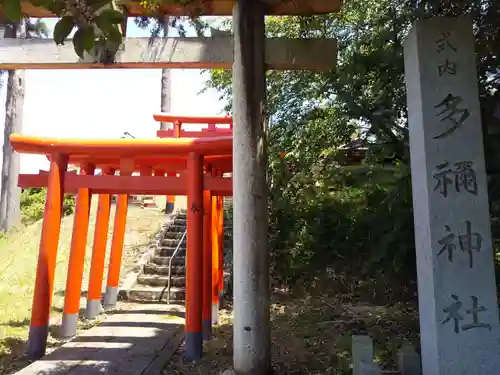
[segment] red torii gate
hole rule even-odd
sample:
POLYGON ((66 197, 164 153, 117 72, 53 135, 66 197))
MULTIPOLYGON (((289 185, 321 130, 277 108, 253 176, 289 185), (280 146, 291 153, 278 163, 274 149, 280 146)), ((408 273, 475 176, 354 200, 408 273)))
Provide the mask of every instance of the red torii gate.
POLYGON ((146 139, 89 140, 42 138, 13 134, 10 139, 13 148, 16 152, 47 155, 50 161, 50 171, 32 175, 19 175, 19 187, 47 187, 47 193, 36 278, 28 346, 30 357, 39 358, 45 353, 61 218, 62 199, 65 193, 77 194, 77 198, 63 318, 63 335, 74 336, 79 308, 86 240, 88 230, 91 194, 100 193, 87 300, 87 316, 95 317, 101 309, 100 304, 110 207, 110 194, 118 194, 105 304, 113 306, 116 302, 129 194, 174 195, 188 195, 187 265, 186 270, 186 357, 193 359, 200 358, 202 353, 202 340, 210 336, 212 319, 211 312, 212 304, 218 301, 222 285, 222 274, 221 253, 223 248, 222 227, 222 202, 220 196, 232 196, 232 182, 230 178, 223 178, 222 173, 232 172, 232 136, 180 139, 146 139), (69 163, 81 166, 80 173, 66 171, 69 163), (165 176, 167 172, 184 172, 177 177, 165 176), (103 175, 93 175, 96 168, 101 169, 103 175), (133 172, 138 170, 142 175, 133 177, 133 172))
MULTIPOLYGON (((162 138, 191 138, 198 137, 202 138, 222 136, 225 135, 232 136, 233 121, 231 116, 181 116, 168 113, 153 114, 154 119, 159 122, 172 124, 172 129, 157 131, 157 137, 162 138), (192 125, 195 124, 208 124, 208 127, 197 131, 182 129, 183 125, 192 125), (229 127, 217 127, 217 125, 229 125, 229 127)), ((218 231, 218 237, 222 247, 218 254, 213 253, 213 258, 212 262, 218 266, 212 268, 216 274, 212 278, 220 281, 217 287, 217 292, 213 293, 211 312, 204 310, 204 331, 210 332, 211 326, 209 322, 211 317, 213 323, 218 324, 219 320, 219 301, 222 294, 224 285, 223 278, 223 267, 224 261, 223 240, 224 234, 222 205, 223 207, 223 195, 212 197, 212 205, 211 209, 220 212, 220 223, 218 231)), ((232 171, 232 158, 223 158, 217 161, 221 164, 221 168, 217 168, 220 175, 226 172, 232 171)), ((175 196, 167 196, 167 211, 170 203, 172 211, 175 203, 175 196)), ((167 175, 175 175, 175 172, 169 174, 167 171, 167 175)))
MULTIPOLYGON (((164 113, 153 115, 154 119, 159 122, 173 124, 172 129, 166 130, 157 130, 157 137, 162 138, 185 138, 202 137, 200 138, 228 135, 232 135, 232 131, 233 121, 231 116, 181 116, 164 113), (199 124, 208 124, 208 128, 204 128, 200 131, 191 131, 186 129, 182 129, 182 125, 186 125, 199 124), (220 128, 215 126, 219 124, 229 125, 229 128, 220 128)), ((175 196, 167 196, 167 212, 171 212, 173 210, 175 202, 175 196)), ((168 175, 173 175, 173 173, 169 173, 168 175)))

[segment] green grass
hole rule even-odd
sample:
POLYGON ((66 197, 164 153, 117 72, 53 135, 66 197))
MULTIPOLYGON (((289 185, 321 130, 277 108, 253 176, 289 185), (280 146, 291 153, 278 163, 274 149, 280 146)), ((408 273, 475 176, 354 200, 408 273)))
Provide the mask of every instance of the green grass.
MULTIPOLYGON (((38 222, 21 229, 0 237, 0 374, 8 374, 26 363, 24 357, 25 347, 29 325, 42 222, 38 222)), ((133 265, 135 259, 126 259, 132 257, 136 258, 139 253, 138 248, 148 244, 161 227, 165 215, 158 210, 144 210, 138 207, 131 206, 128 213, 125 243, 123 277, 129 267, 133 265)), ((52 327, 57 327, 60 322, 63 303, 73 223, 73 215, 65 217, 62 221, 54 285, 53 305, 50 323, 52 327)), ((87 289, 88 278, 96 215, 96 206, 95 201, 92 207, 87 244, 83 289, 87 289)), ((108 236, 108 257, 111 243, 114 218, 114 204, 112 208, 108 236)), ((57 345, 57 340, 51 338, 49 346, 57 345)), ((85 306, 85 298, 81 298, 81 307, 85 306)), ((107 275, 106 269, 104 275, 104 281, 107 275)))

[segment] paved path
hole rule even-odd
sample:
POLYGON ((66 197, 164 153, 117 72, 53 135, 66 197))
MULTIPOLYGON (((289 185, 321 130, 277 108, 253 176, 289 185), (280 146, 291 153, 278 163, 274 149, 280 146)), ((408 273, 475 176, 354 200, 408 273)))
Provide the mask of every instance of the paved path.
POLYGON ((15 374, 20 375, 92 375, 96 374, 125 375, 158 375, 182 341, 183 337, 184 317, 184 310, 182 306, 143 304, 127 304, 126 307, 110 314, 98 325, 81 333, 76 337, 46 356, 15 374))

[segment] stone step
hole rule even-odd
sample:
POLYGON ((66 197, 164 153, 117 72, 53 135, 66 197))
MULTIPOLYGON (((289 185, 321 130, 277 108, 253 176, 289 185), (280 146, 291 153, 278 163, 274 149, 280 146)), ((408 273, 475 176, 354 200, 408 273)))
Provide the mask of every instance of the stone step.
MULTIPOLYGON (((153 256, 150 261, 153 264, 160 265, 164 265, 168 266, 171 257, 163 256, 153 256)), ((176 265, 180 266, 185 265, 186 259, 184 255, 184 257, 180 256, 176 256, 172 261, 172 266, 176 265)))
MULTIPOLYGON (((150 286, 161 286, 165 287, 168 283, 168 275, 154 275, 142 274, 138 276, 137 281, 138 284, 150 286)), ((171 287, 185 287, 185 276, 171 276, 171 287)))
POLYGON ((181 239, 186 229, 183 230, 179 232, 173 232, 169 230, 167 230, 164 234, 163 238, 166 239, 174 239, 178 241, 181 239))
POLYGON ((186 225, 179 225, 174 223, 170 223, 168 226, 168 231, 173 232, 184 232, 186 229, 186 225))
MULTIPOLYGON (((164 275, 168 275, 168 266, 150 263, 144 266, 144 273, 147 274, 164 275)), ((174 267, 173 265, 171 271, 172 275, 181 276, 185 275, 186 269, 185 265, 175 265, 174 267)))
MULTIPOLYGON (((152 286, 135 285, 128 293, 128 297, 130 301, 141 302, 167 302, 167 288, 163 286, 151 287, 152 286)), ((185 289, 178 287, 171 287, 170 294, 170 301, 185 301, 185 289)))
MULTIPOLYGON (((176 249, 176 247, 174 246, 161 246, 156 250, 155 255, 160 256, 167 257, 172 256, 172 255, 176 249)), ((185 247, 180 247, 176 255, 177 256, 185 257, 186 253, 186 247, 184 246, 185 247)))
MULTIPOLYGON (((160 245, 162 247, 177 247, 178 243, 179 243, 179 239, 168 238, 164 238, 166 239, 161 240, 160 245)), ((186 242, 188 241, 183 241, 179 247, 185 249, 186 247, 186 242)))
POLYGON ((177 217, 175 217, 173 221, 174 226, 175 225, 182 226, 186 226, 187 224, 187 217, 183 218, 177 217))

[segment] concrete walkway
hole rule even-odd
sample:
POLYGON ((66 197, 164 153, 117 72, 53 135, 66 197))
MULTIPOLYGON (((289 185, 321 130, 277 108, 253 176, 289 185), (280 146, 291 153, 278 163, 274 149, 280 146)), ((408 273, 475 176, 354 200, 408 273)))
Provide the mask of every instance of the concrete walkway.
POLYGON ((58 348, 48 355, 15 374, 22 375, 61 375, 65 374, 78 375, 111 374, 122 375, 158 375, 183 340, 184 316, 184 308, 180 306, 153 304, 127 304, 110 314, 98 325, 86 331, 81 332, 77 337, 58 348))

